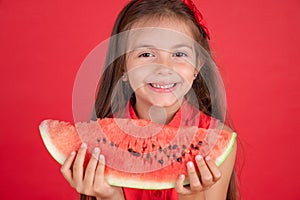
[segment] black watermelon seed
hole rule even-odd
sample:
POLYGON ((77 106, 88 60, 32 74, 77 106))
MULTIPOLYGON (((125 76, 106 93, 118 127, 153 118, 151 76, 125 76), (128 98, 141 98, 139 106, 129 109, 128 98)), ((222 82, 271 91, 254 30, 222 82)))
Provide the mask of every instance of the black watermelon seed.
POLYGON ((114 144, 114 145, 117 149, 119 145, 118 144, 114 144))
POLYGON ((170 158, 170 155, 167 155, 168 158, 170 158))
POLYGON ((193 144, 192 143, 190 147, 195 150, 199 150, 199 146, 196 146, 193 144))
POLYGON ((152 148, 156 147, 155 146, 155 144, 152 144, 152 148))
POLYGON ((178 148, 178 145, 176 144, 172 146, 172 148, 173 150, 178 148))
POLYGON ((159 149, 159 152, 161 152, 163 151, 162 147, 159 147, 158 151, 159 149))
POLYGON ((172 149, 172 145, 169 145, 168 148, 169 149, 171 150, 172 149))
POLYGON ((162 164, 165 162, 161 159, 157 161, 161 164, 162 164))
POLYGON ((104 144, 105 144, 107 140, 105 139, 107 138, 103 138, 102 140, 104 144))
POLYGON ((128 148, 128 150, 133 156, 137 156, 137 157, 141 156, 141 153, 135 151, 131 148, 128 148))
POLYGON ((182 145, 182 148, 184 149, 188 148, 184 145, 182 145))
POLYGON ((101 139, 97 138, 97 141, 98 143, 101 142, 101 139))
POLYGON ((178 161, 176 162, 181 162, 182 160, 181 156, 180 158, 179 156, 176 160, 178 161))
POLYGON ((198 144, 199 145, 201 146, 203 143, 202 141, 199 141, 198 144))
POLYGON ((141 156, 141 153, 133 151, 132 154, 133 156, 137 156, 137 157, 141 156))
POLYGON ((185 152, 182 152, 181 155, 184 156, 185 156, 185 152))
POLYGON ((113 146, 111 147, 115 146, 113 142, 112 143, 111 141, 110 146, 113 146))

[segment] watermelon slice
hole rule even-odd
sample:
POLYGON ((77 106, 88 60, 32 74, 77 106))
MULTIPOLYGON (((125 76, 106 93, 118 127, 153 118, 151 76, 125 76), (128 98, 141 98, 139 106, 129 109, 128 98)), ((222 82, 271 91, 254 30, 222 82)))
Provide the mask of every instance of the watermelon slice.
MULTIPOLYGON (((82 142, 87 143, 89 154, 96 147, 100 148, 102 153, 106 158, 105 177, 109 184, 122 187, 146 189, 161 189, 174 188, 176 180, 181 173, 187 175, 186 164, 189 160, 194 162, 194 157, 199 154, 203 156, 210 155, 219 167, 231 151, 237 135, 223 130, 209 129, 210 130, 194 127, 176 127, 165 125, 157 124, 144 120, 138 119, 125 119, 107 118, 86 123, 77 123, 73 126, 72 123, 55 120, 46 120, 41 123, 39 127, 44 144, 56 161, 62 164, 71 151, 79 149, 82 142)), ((184 183, 188 185, 188 180, 184 183)))

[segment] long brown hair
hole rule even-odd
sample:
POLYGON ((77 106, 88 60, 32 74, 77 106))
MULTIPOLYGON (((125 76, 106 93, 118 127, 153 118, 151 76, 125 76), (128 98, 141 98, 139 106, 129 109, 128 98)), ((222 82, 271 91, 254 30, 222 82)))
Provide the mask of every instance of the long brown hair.
MULTIPOLYGON (((209 89, 212 88, 219 88, 220 81, 218 77, 218 70, 213 61, 206 33, 202 27, 198 24, 192 11, 182 0, 132 0, 122 10, 116 20, 111 35, 115 36, 123 32, 131 29, 136 23, 142 19, 153 18, 159 19, 163 17, 174 17, 187 23, 189 23, 190 27, 193 32, 195 39, 207 53, 209 57, 201 69, 200 73, 194 81, 191 90, 194 92, 197 99, 189 98, 189 92, 185 98, 192 104, 198 103, 197 107, 203 112, 220 120, 233 129, 231 122, 222 108, 227 103, 223 101, 221 92, 217 89, 209 89)), ((135 99, 134 93, 129 84, 120 81, 125 69, 125 63, 126 59, 125 55, 120 55, 118 37, 110 42, 106 60, 106 66, 100 80, 95 105, 95 110, 97 118, 111 117, 116 113, 122 111, 129 100, 135 99)), ((236 178, 234 170, 229 184, 227 195, 227 200, 236 200, 238 195, 236 187, 236 178)), ((97 198, 81 195, 81 199, 95 199, 97 198)))

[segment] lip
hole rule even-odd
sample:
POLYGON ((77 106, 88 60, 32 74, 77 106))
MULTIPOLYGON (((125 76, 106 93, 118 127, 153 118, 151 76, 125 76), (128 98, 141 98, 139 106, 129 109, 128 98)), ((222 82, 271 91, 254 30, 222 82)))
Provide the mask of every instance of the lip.
POLYGON ((160 83, 154 82, 156 83, 148 83, 147 87, 151 90, 159 93, 168 93, 172 92, 178 87, 179 83, 175 82, 176 83, 160 83))

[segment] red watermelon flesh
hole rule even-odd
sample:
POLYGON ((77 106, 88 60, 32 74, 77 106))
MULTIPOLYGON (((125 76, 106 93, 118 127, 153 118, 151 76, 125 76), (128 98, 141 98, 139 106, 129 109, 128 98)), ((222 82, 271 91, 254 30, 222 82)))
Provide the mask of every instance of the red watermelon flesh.
POLYGON ((210 130, 193 127, 175 127, 153 123, 145 120, 105 118, 105 119, 94 121, 87 123, 76 123, 74 127, 71 123, 54 120, 46 120, 41 123, 40 130, 43 140, 50 153, 61 165, 72 150, 77 150, 82 142, 87 143, 89 153, 96 147, 99 147, 106 160, 106 166, 105 173, 106 179, 111 185, 134 188, 149 189, 163 189, 175 187, 175 182, 180 174, 187 175, 186 164, 189 161, 194 161, 194 157, 199 154, 205 157, 208 153, 215 160, 217 165, 220 165, 226 158, 230 152, 235 141, 236 134, 218 130, 210 130))

